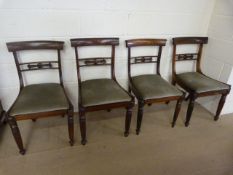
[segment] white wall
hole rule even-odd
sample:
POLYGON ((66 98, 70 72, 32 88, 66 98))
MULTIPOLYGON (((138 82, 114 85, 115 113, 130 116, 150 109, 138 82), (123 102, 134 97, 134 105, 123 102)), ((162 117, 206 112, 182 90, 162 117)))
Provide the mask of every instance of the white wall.
MULTIPOLYGON (((124 43, 124 39, 145 37, 152 38, 165 38, 169 39, 175 36, 190 36, 195 35, 202 36, 206 36, 211 14, 214 6, 215 0, 38 0, 0 0, 0 19, 1 23, 0 32, 0 97, 5 108, 9 108, 18 93, 19 85, 16 70, 12 56, 6 49, 5 43, 11 41, 32 40, 47 39, 62 40, 66 42, 65 49, 62 53, 63 60, 62 62, 65 86, 77 110, 78 89, 74 56, 74 51, 70 46, 69 39, 76 37, 120 37, 120 45, 116 51, 116 77, 125 88, 127 83, 127 71, 126 62, 127 54, 124 43)), ((167 80, 170 76, 171 64, 171 44, 169 40, 167 45, 164 49, 161 66, 161 73, 167 80)), ((27 82, 32 83, 37 81, 44 82, 54 79, 54 75, 48 76, 44 74, 35 79, 35 76, 39 73, 34 73, 33 76, 28 77, 27 82)), ((84 77, 88 78, 97 75, 90 71, 85 71, 84 77)), ((105 70, 100 70, 102 76, 106 76, 105 70)), ((39 54, 31 58, 37 58, 42 55, 39 54)), ((94 49, 93 53, 97 52, 94 49)))
MULTIPOLYGON (((209 29, 208 28, 209 43, 206 48, 205 56, 203 62, 203 67, 206 73, 207 74, 214 78, 227 83, 233 85, 233 26, 233 0, 217 0, 215 6, 210 22, 209 29)), ((219 96, 215 97, 202 99, 202 103, 207 109, 213 113, 215 113, 217 105, 219 100, 219 96)), ((222 114, 231 113, 233 112, 232 103, 233 105, 233 90, 227 98, 226 103, 223 109, 222 114)))

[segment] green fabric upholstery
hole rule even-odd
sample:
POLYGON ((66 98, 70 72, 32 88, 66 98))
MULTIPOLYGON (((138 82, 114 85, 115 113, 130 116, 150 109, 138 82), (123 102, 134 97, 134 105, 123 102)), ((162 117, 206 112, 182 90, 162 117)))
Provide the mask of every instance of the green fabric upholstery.
POLYGON ((63 89, 60 84, 54 83, 45 83, 43 84, 37 84, 29 85, 23 88, 18 97, 15 103, 10 111, 10 115, 13 116, 23 114, 30 114, 42 112, 46 112, 58 110, 68 109, 69 105, 63 89))
POLYGON ((81 95, 82 105, 85 107, 99 105, 114 103, 121 102, 127 102, 131 101, 131 97, 113 80, 109 79, 94 79, 90 80, 84 81, 81 83, 81 95))
POLYGON ((182 92, 180 91, 175 87, 170 84, 161 77, 162 76, 151 74, 147 74, 145 75, 141 75, 133 77, 132 78, 132 82, 135 89, 136 89, 140 96, 136 98, 144 99, 143 100, 160 98, 174 96, 181 96, 182 94, 182 92))
POLYGON ((190 88, 190 89, 199 93, 205 92, 218 90, 222 90, 229 89, 229 86, 225 84, 212 79, 205 76, 197 72, 186 72, 188 73, 183 73, 179 74, 176 76, 177 80, 178 81, 182 82, 186 87, 190 88))

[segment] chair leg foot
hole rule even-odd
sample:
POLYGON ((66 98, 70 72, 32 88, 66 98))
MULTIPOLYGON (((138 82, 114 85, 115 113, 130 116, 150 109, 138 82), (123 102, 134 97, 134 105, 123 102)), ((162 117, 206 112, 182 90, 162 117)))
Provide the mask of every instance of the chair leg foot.
POLYGON ((86 138, 86 120, 85 113, 84 109, 80 108, 79 109, 79 121, 80 125, 81 139, 82 137, 81 144, 84 145, 85 145, 87 141, 86 138))
POLYGON ((214 116, 214 121, 217 121, 218 120, 223 107, 224 106, 227 94, 222 94, 222 95, 219 102, 215 117, 214 116))
POLYGON ((143 111, 144 103, 140 101, 139 102, 138 107, 137 122, 136 134, 138 135, 140 131, 141 127, 142 120, 143 116, 143 111))
POLYGON ((190 94, 190 99, 187 111, 185 125, 187 127, 189 125, 193 110, 196 97, 196 94, 190 94))
POLYGON ((185 122, 185 127, 188 127, 189 126, 189 122, 185 122))
POLYGON ((175 122, 172 122, 172 125, 171 125, 173 129, 175 126, 175 122))
POLYGON ((69 141, 70 146, 73 146, 74 145, 74 141, 72 140, 69 141))
POLYGON ((24 155, 25 153, 25 149, 24 149, 22 140, 19 128, 18 127, 17 123, 14 117, 8 116, 7 115, 7 120, 9 124, 14 138, 19 149, 20 154, 24 155))
POLYGON ((129 133, 130 132, 124 132, 124 136, 127 137, 128 137, 129 133))
POLYGON ((182 97, 177 101, 175 110, 172 123, 172 129, 175 125, 177 120, 181 107, 182 101, 183 101, 183 97, 182 97))
POLYGON ((22 155, 25 155, 26 151, 27 150, 23 149, 18 152, 22 155))
POLYGON ((131 124, 132 110, 133 104, 128 107, 127 108, 125 120, 125 130, 124 135, 126 138, 129 134, 130 124, 131 124))
POLYGON ((82 145, 86 145, 87 141, 88 140, 82 140, 81 143, 82 145))
POLYGON ((73 146, 74 142, 74 126, 73 111, 73 107, 69 107, 71 108, 67 111, 67 117, 68 127, 69 139, 70 141, 69 140, 70 146, 73 146))

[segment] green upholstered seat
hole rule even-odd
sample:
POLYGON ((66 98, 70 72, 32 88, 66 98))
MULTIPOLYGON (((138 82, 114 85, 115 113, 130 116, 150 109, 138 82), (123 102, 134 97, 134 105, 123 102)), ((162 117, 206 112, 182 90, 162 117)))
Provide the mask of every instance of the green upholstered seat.
POLYGON ((161 77, 162 76, 151 74, 147 74, 145 75, 141 75, 132 77, 132 82, 135 89, 136 89, 140 96, 136 98, 144 99, 143 100, 160 98, 174 96, 181 96, 182 94, 182 92, 180 91, 175 87, 170 84, 161 77))
POLYGON ((181 83, 183 84, 190 89, 198 93, 200 93, 204 92, 220 90, 229 89, 229 86, 225 84, 207 77, 197 72, 186 72, 188 73, 183 73, 176 75, 177 81, 183 82, 181 83))
POLYGON ((131 101, 131 97, 113 80, 111 79, 93 79, 91 80, 87 80, 82 82, 81 85, 81 95, 82 105, 85 107, 99 105, 114 103, 121 102, 127 102, 131 101))
POLYGON ((47 112, 51 111, 68 109, 69 105, 63 89, 60 84, 54 83, 45 83, 43 84, 36 84, 25 86, 22 90, 17 98, 15 103, 10 111, 10 116, 14 116, 22 114, 30 114, 43 112, 47 112))

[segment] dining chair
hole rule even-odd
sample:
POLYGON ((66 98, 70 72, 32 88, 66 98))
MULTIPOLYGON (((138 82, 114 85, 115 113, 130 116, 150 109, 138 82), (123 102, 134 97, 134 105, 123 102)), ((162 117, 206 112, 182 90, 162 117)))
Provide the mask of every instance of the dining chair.
POLYGON ((141 126, 143 115, 143 109, 145 104, 151 105, 153 103, 159 103, 164 102, 169 103, 167 102, 175 100, 177 101, 172 123, 172 127, 174 127, 179 114, 182 102, 184 98, 184 94, 174 86, 169 83, 161 77, 160 70, 160 63, 163 45, 164 47, 166 43, 166 39, 132 39, 130 40, 126 40, 126 46, 128 49, 128 68, 129 88, 129 92, 133 92, 138 100, 138 106, 137 121, 136 134, 139 134, 141 126), (134 76, 131 75, 131 66, 138 64, 148 64, 151 63, 155 64, 156 74, 145 74, 134 76), (147 55, 131 56, 132 48, 136 47, 151 47, 158 48, 157 54, 153 55, 147 55))
POLYGON ((125 129, 124 136, 127 137, 129 133, 132 112, 132 108, 134 105, 134 97, 121 87, 117 81, 115 75, 115 47, 119 45, 119 38, 77 38, 75 39, 71 39, 71 46, 74 47, 76 60, 77 70, 77 74, 79 86, 79 116, 81 135, 82 139, 81 144, 85 145, 87 141, 86 136, 86 120, 85 113, 88 112, 102 110, 109 110, 113 108, 121 108, 123 107, 127 109, 125 121, 125 129), (90 67, 92 66, 110 66, 111 78, 107 78, 91 79, 82 81, 81 76, 81 68, 86 67, 90 67), (98 57, 84 58, 80 58, 78 52, 81 47, 89 48, 94 46, 100 48, 106 47, 111 48, 111 56, 107 57, 98 57))
POLYGON ((69 142, 72 146, 74 142, 73 113, 73 106, 66 94, 63 84, 61 64, 61 51, 63 48, 64 42, 56 41, 23 41, 21 42, 11 42, 7 43, 8 51, 13 53, 19 79, 20 87, 19 93, 16 99, 13 104, 10 108, 7 113, 7 120, 9 124, 16 142, 21 154, 25 154, 25 150, 23 144, 19 128, 16 121, 20 120, 24 120, 31 119, 35 121, 40 118, 62 115, 62 116, 67 115, 68 122, 69 142), (41 71, 43 70, 53 70, 58 72, 60 81, 57 83, 45 83, 31 84, 25 85, 25 79, 24 73, 27 72, 29 73, 33 71, 41 71), (22 51, 35 51, 37 50, 41 50, 43 51, 48 50, 52 51, 58 55, 56 61, 33 61, 33 57, 30 62, 21 61, 20 56, 22 53, 22 51))
POLYGON ((208 43, 208 37, 177 37, 173 39, 173 46, 172 77, 173 85, 177 84, 190 94, 185 100, 189 100, 189 103, 187 111, 185 124, 186 128, 189 125, 194 106, 195 100, 200 97, 204 97, 209 96, 216 95, 220 94, 221 96, 214 119, 216 122, 219 118, 219 116, 224 105, 226 97, 229 94, 231 87, 230 85, 224 83, 211 78, 204 74, 201 69, 201 58, 203 49, 203 45, 208 43), (177 73, 176 68, 177 63, 184 61, 195 61, 196 65, 196 69, 197 70, 183 73, 177 73), (193 53, 194 52, 188 53, 177 53, 177 46, 187 46, 194 45, 198 46, 197 52, 193 53))

